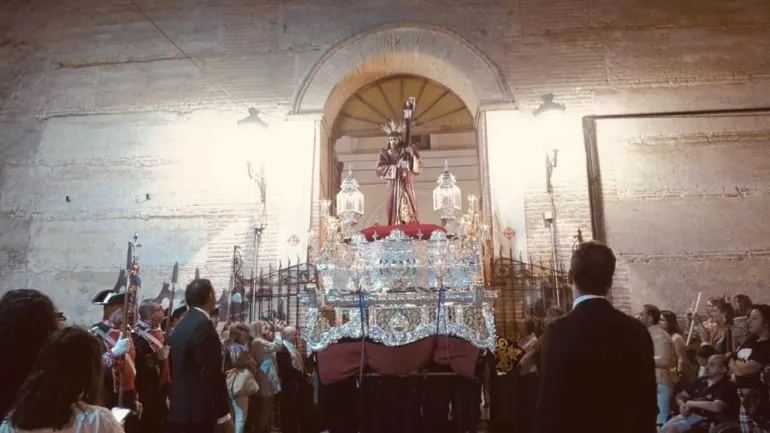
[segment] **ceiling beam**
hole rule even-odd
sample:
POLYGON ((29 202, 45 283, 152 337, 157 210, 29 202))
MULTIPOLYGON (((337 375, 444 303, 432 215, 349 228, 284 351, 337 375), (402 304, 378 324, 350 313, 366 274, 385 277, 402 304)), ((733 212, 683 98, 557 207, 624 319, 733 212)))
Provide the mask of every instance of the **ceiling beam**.
POLYGON ((380 123, 374 120, 366 118, 353 115, 344 111, 340 113, 340 116, 349 119, 366 123, 375 125, 380 126, 380 123))
MULTIPOLYGON (((416 128, 412 135, 420 135, 441 134, 458 133, 471 132, 475 131, 475 127, 470 124, 463 124, 459 125, 447 125, 417 128, 416 128)), ((340 130, 337 136, 339 137, 346 136, 356 138, 364 138, 381 137, 385 142, 385 135, 381 129, 360 129, 358 130, 340 130)))
POLYGON ((393 107, 383 88, 381 84, 378 84, 378 88, 386 104, 390 110, 392 115, 392 118, 395 122, 397 118, 396 113, 396 112, 393 107))
POLYGON ((432 122, 448 116, 450 116, 456 113, 463 111, 467 111, 466 107, 464 106, 463 106, 456 109, 446 113, 434 117, 430 119, 420 123, 422 125, 428 124, 432 122))
POLYGON ((364 99, 360 94, 357 93, 353 96, 358 100, 364 104, 373 111, 379 115, 383 118, 383 123, 387 122, 388 120, 388 116, 381 111, 376 107, 369 102, 364 99))
POLYGON ((442 99, 448 95, 449 95, 450 91, 449 89, 445 89, 444 92, 430 103, 429 106, 418 115, 414 119, 414 123, 417 123, 421 117, 422 117, 430 110, 439 103, 442 99))

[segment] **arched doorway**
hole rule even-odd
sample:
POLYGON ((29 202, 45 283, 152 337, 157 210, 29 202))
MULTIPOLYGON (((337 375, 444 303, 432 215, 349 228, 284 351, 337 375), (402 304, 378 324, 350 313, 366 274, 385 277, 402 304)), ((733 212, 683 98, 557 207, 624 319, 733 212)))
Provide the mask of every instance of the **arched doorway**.
POLYGON ((413 141, 421 152, 423 172, 415 178, 415 188, 421 222, 439 224, 439 217, 432 210, 432 190, 435 186, 436 179, 447 163, 456 177, 465 195, 472 194, 479 196, 480 186, 478 151, 473 116, 460 98, 445 86, 427 78, 415 75, 400 74, 383 78, 360 88, 343 104, 332 127, 330 160, 327 165, 334 168, 329 178, 328 190, 332 196, 338 192, 341 179, 350 170, 359 183, 362 192, 365 196, 365 214, 359 224, 362 228, 377 224, 385 225, 387 218, 385 212, 386 184, 373 173, 379 150, 386 143, 385 134, 381 126, 392 120, 399 122, 403 119, 403 104, 407 97, 415 97, 417 102, 413 119, 413 141))
MULTIPOLYGON (((489 188, 485 181, 488 177, 488 169, 484 114, 487 109, 515 110, 512 93, 502 73, 483 53, 463 38, 450 30, 423 23, 393 23, 378 27, 342 41, 324 53, 303 79, 294 96, 292 111, 297 117, 311 116, 318 120, 316 147, 318 153, 316 157, 317 179, 314 195, 316 199, 333 198, 339 185, 337 173, 340 169, 334 160, 337 137, 335 131, 343 106, 358 92, 390 77, 415 76, 436 84, 440 88, 449 90, 454 100, 462 101, 468 114, 465 121, 468 134, 475 137, 478 178, 480 182, 478 189, 484 216, 490 223, 492 212, 489 188)), ((402 106, 404 100, 394 102, 394 108, 402 106)), ((426 107, 421 101, 417 104, 426 107)))
MULTIPOLYGON (((297 191, 297 202, 304 202, 304 197, 312 198, 312 207, 302 209, 299 205, 289 213, 306 224, 282 223, 279 236, 288 237, 292 232, 302 233, 308 229, 307 221, 314 230, 319 230, 319 199, 333 199, 339 185, 339 165, 335 163, 337 117, 343 112, 342 108, 356 93, 390 77, 414 76, 426 79, 448 90, 462 102, 470 115, 475 139, 482 216, 492 227, 495 248, 511 249, 526 256, 526 225, 522 182, 517 178, 522 172, 513 153, 514 145, 525 147, 528 143, 513 143, 515 126, 519 117, 508 82, 497 66, 465 39, 449 30, 423 23, 390 23, 362 33, 340 42, 322 54, 301 81, 293 98, 289 129, 286 134, 296 136, 301 131, 304 138, 290 140, 298 144, 294 166, 310 164, 314 181, 310 191, 297 191), (503 234, 516 232, 515 239, 503 234)), ((399 108, 404 101, 393 97, 393 108, 399 108)), ((374 123, 358 129, 375 131, 374 123)), ((375 162, 368 158, 365 163, 371 168, 375 162)), ((372 195, 371 205, 376 206, 376 198, 372 195)))

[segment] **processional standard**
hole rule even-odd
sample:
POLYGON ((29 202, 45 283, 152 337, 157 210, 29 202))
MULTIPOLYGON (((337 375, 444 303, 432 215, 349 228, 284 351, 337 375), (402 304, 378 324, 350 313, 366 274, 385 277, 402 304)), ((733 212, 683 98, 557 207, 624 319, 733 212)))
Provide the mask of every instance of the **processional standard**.
POLYGON ((330 215, 331 201, 321 201, 321 215, 324 238, 317 249, 311 249, 310 258, 318 270, 319 285, 308 285, 307 292, 298 296, 304 308, 306 321, 302 331, 307 353, 319 352, 342 340, 365 339, 388 346, 401 346, 436 335, 457 337, 481 349, 495 350, 494 305, 497 293, 486 289, 483 280, 483 262, 489 239, 489 227, 480 221, 477 197, 468 194, 468 212, 457 220, 454 213, 461 208, 461 192, 446 163, 433 193, 434 211, 438 212, 443 226, 417 223, 413 191, 402 191, 413 183, 398 182, 399 177, 419 174, 419 157, 410 142, 414 97, 405 104, 404 116, 406 136, 400 149, 394 137, 394 121, 387 128, 389 145, 381 151, 377 173, 389 182, 389 225, 356 230, 355 225, 363 214, 364 198, 351 171, 343 181, 336 202, 337 218, 330 215), (383 155, 389 160, 397 161, 394 166, 382 168, 383 155), (400 154, 412 159, 403 163, 400 154), (408 213, 398 206, 411 206, 408 213), (401 219, 399 215, 408 215, 409 220, 401 219))

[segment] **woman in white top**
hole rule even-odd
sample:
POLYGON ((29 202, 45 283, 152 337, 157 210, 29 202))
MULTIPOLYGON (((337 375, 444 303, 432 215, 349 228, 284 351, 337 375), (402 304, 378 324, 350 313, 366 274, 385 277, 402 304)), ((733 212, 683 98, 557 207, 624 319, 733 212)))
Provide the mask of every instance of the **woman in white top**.
POLYGON ((102 382, 102 348, 98 339, 83 328, 77 327, 66 327, 53 333, 43 346, 34 365, 19 392, 17 399, 8 416, 0 425, 0 433, 123 433, 124 429, 108 409, 96 405, 102 382))

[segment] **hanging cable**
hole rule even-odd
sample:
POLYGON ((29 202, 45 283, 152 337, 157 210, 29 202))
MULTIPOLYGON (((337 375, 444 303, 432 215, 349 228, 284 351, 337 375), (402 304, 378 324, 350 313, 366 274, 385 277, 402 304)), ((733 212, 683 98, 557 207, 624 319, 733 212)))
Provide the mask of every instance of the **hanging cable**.
MULTIPOLYGON (((135 0, 130 0, 139 13, 144 17, 146 21, 150 23, 179 53, 200 71, 207 78, 220 90, 229 98, 229 102, 237 103, 244 106, 247 110, 254 109, 242 101, 234 97, 224 86, 213 80, 211 78, 205 69, 197 62, 168 35, 149 15, 135 0)), ((282 117, 260 111, 260 114, 279 119, 283 119, 282 117)))

